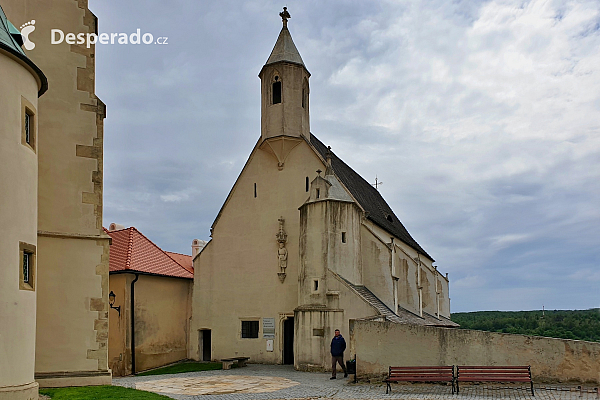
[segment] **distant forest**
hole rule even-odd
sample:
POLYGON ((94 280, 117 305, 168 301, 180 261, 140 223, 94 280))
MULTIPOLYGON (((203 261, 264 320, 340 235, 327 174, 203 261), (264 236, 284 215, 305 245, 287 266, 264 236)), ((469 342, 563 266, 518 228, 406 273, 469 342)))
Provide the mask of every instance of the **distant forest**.
POLYGON ((600 308, 585 310, 559 310, 507 312, 501 311, 484 311, 452 314, 452 320, 461 325, 461 329, 469 329, 550 337, 600 342, 600 308))

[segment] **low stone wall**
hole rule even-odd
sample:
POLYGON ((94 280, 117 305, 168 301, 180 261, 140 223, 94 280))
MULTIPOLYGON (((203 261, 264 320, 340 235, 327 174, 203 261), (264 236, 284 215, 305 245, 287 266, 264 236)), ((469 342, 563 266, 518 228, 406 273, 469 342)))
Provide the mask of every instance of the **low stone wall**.
POLYGON ((357 356, 357 366, 359 375, 373 376, 386 374, 389 366, 462 365, 531 365, 534 381, 557 381, 600 382, 600 343, 572 340, 449 328, 442 328, 361 320, 350 320, 350 343, 348 356, 357 356))

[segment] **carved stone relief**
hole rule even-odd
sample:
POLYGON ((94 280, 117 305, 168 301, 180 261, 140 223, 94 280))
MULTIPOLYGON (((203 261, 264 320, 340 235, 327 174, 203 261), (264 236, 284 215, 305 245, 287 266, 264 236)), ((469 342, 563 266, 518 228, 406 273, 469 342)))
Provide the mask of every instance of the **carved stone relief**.
POLYGON ((287 234, 284 229, 284 223, 285 221, 283 217, 278 218, 279 224, 279 230, 276 235, 276 239, 278 243, 278 251, 277 255, 279 272, 278 270, 278 276, 282 284, 284 282, 286 275, 285 271, 287 267, 288 252, 285 246, 287 241, 287 234))

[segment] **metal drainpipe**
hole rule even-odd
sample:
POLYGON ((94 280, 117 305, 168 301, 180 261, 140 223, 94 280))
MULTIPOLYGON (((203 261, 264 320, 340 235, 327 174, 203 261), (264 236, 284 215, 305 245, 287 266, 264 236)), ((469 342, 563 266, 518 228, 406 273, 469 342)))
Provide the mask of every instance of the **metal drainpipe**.
POLYGON ((435 284, 436 300, 437 312, 436 316, 439 320, 440 318, 440 294, 438 286, 438 275, 437 266, 434 266, 435 272, 435 284))
POLYGON ((135 279, 131 283, 130 289, 131 309, 131 349, 132 371, 133 376, 136 374, 135 353, 135 307, 135 291, 134 284, 138 281, 139 275, 135 273, 135 279))
POLYGON ((422 319, 423 317, 423 302, 422 291, 423 287, 421 283, 422 280, 420 255, 418 252, 417 256, 418 260, 417 261, 417 285, 419 297, 419 314, 422 319))
POLYGON ((399 267, 395 264, 396 255, 396 251, 395 246, 394 239, 395 238, 391 237, 391 255, 392 261, 391 259, 392 269, 392 277, 394 296, 394 314, 398 315, 398 307, 399 303, 398 298, 398 281, 397 276, 399 275, 396 269, 399 267))

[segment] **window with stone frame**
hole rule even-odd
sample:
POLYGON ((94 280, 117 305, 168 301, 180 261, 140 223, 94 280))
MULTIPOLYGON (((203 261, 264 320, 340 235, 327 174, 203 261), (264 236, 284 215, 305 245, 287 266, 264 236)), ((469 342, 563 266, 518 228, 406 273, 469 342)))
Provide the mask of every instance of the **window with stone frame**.
POLYGON ((21 142, 23 145, 28 147, 35 152, 37 147, 36 142, 37 142, 36 125, 36 115, 34 106, 22 96, 21 115, 21 142))
POLYGON ((19 242, 19 249, 19 288, 22 290, 35 290, 36 259, 36 249, 35 245, 30 244, 23 242, 19 242))

